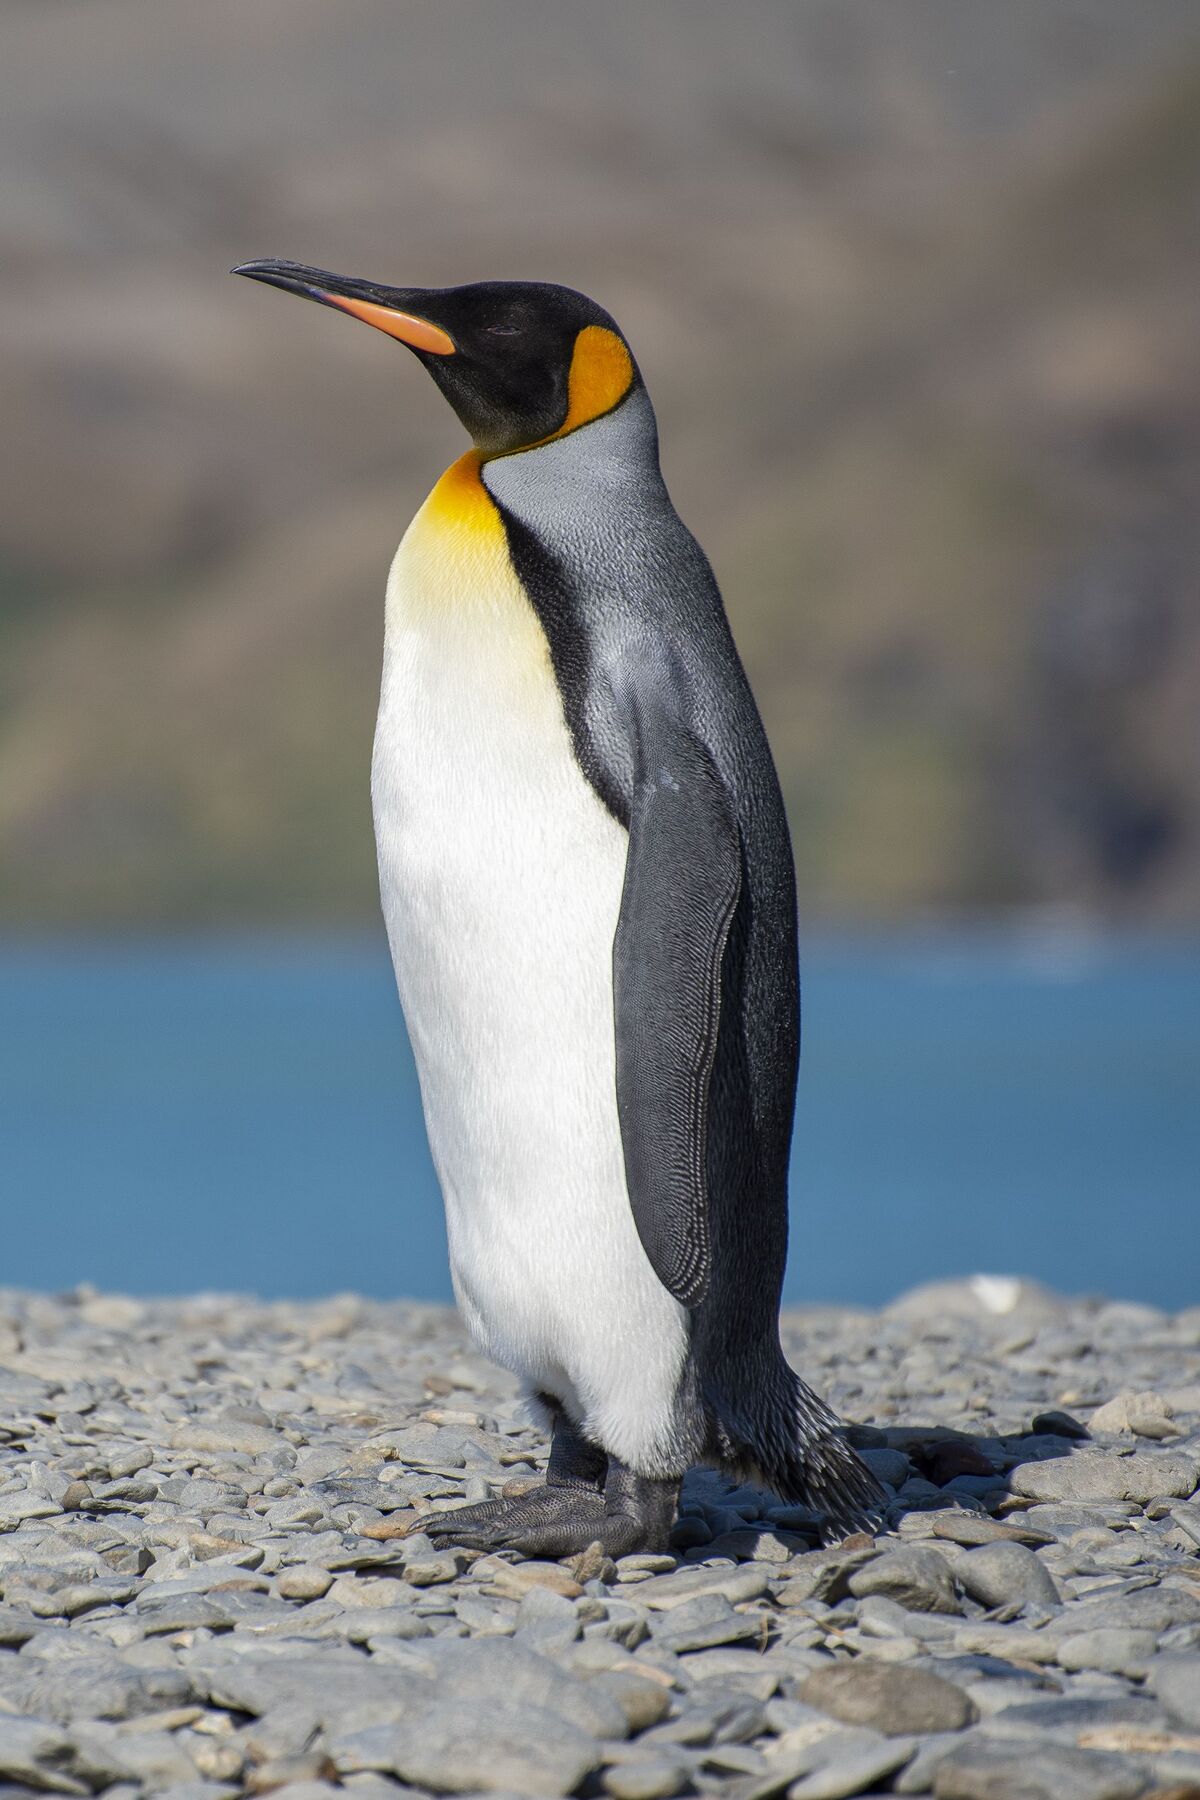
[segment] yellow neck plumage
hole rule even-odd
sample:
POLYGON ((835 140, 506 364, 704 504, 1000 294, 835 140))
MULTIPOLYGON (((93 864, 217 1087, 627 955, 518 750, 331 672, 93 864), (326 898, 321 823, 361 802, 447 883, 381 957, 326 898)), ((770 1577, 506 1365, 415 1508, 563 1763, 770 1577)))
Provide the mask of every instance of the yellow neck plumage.
MULTIPOLYGON (((480 476, 485 459, 478 449, 470 449, 444 472, 409 527, 394 564, 388 612, 398 604, 409 620, 463 610, 508 593, 532 626, 533 618, 511 565, 502 519, 480 476)), ((629 391, 634 378, 633 362, 624 342, 605 327, 588 326, 577 335, 568 378, 568 406, 562 423, 554 433, 526 447, 531 450, 563 437, 611 411, 629 391)), ((540 629, 535 627, 538 642, 544 650, 540 629)))
MULTIPOLYGON (((562 423, 553 433, 512 454, 521 454, 561 438, 611 411, 629 391, 635 373, 630 353, 620 336, 604 327, 588 325, 576 337, 568 378, 568 407, 562 423)), ((439 522, 471 528, 486 528, 486 512, 496 517, 494 507, 479 476, 485 457, 476 449, 466 452, 444 473, 430 495, 423 512, 432 509, 439 522)))

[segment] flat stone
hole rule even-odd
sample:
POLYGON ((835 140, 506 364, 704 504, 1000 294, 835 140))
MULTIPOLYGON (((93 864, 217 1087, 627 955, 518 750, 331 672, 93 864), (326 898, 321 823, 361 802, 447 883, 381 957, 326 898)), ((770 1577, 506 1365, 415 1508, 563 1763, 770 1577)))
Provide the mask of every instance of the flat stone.
POLYGON ((1123 1724, 1159 1730, 1165 1722, 1164 1712, 1150 1698, 1140 1695, 1101 1697, 1068 1694, 1062 1697, 1034 1700, 1009 1707, 987 1719, 981 1730, 987 1737, 1049 1740, 1065 1745, 1077 1745, 1081 1732, 1123 1724))
POLYGON ((128 1578, 113 1578, 74 1583, 69 1582, 48 1592, 22 1592, 13 1585, 7 1590, 13 1599, 20 1598, 38 1618, 74 1618, 102 1607, 125 1604, 135 1596, 139 1583, 128 1578))
POLYGON ((1012 1515, 1014 1519, 1059 1541, 1070 1538, 1078 1530, 1105 1526, 1120 1531, 1141 1509, 1128 1501, 1109 1500, 1084 1503, 1048 1503, 1035 1505, 1012 1515))
POLYGON ((880 1594, 915 1612, 957 1613, 961 1610, 955 1591, 954 1577, 949 1564, 936 1550, 916 1545, 903 1545, 896 1549, 887 1551, 853 1573, 848 1580, 849 1591, 857 1598, 880 1594))
POLYGON ((756 1568, 697 1567, 682 1569, 656 1576, 638 1584, 636 1590, 637 1603, 655 1610, 670 1610, 703 1595, 720 1595, 733 1605, 752 1600, 767 1592, 768 1578, 764 1570, 756 1568))
POLYGON ((41 1628, 37 1620, 24 1613, 7 1606, 0 1606, 0 1648, 17 1649, 36 1635, 41 1628))
POLYGON ((1141 1504, 1160 1496, 1188 1498, 1197 1487, 1197 1461, 1179 1453, 1121 1455, 1089 1448, 1064 1457, 1019 1464, 1010 1471, 1009 1482, 1013 1493, 1041 1500, 1054 1501, 1125 1500, 1141 1504))
POLYGON ((118 1480, 138 1473, 145 1468, 154 1466, 155 1455, 146 1445, 137 1445, 111 1453, 108 1458, 108 1470, 110 1480, 118 1480))
POLYGON ((1048 1666, 1056 1662, 1059 1639, 1050 1633, 1013 1625, 1002 1625, 992 1621, 961 1626, 954 1635, 955 1648, 967 1654, 1048 1666))
POLYGON ((679 1793, 689 1782, 688 1764, 659 1756, 648 1756, 608 1768, 605 1772, 602 1784, 606 1792, 616 1800, 668 1800, 679 1793))
POLYGON ((858 1626, 867 1636, 883 1639, 910 1639, 920 1642, 945 1642, 957 1629, 957 1622, 947 1615, 918 1613, 910 1611, 882 1595, 866 1596, 858 1605, 858 1626))
POLYGON ((976 1710, 961 1689, 935 1675, 896 1664, 877 1662, 866 1657, 816 1670, 803 1681, 798 1690, 801 1701, 847 1724, 869 1726, 890 1736, 959 1730, 973 1721, 976 1710))
POLYGON ((454 1580, 462 1570, 462 1552, 451 1550, 404 1559, 404 1579, 414 1587, 423 1588, 443 1584, 454 1580))
POLYGON ((785 1607, 805 1604, 810 1599, 832 1604, 848 1595, 850 1577, 878 1556, 879 1552, 873 1542, 867 1542, 856 1548, 847 1549, 844 1545, 800 1554, 787 1565, 788 1578, 778 1590, 776 1595, 777 1603, 785 1607))
POLYGON ((1050 1573, 1029 1548, 1015 1542, 993 1542, 967 1551, 955 1564, 954 1577, 967 1594, 989 1608, 1010 1604, 1056 1607, 1061 1604, 1061 1595, 1050 1573))
POLYGON ((899 1450, 885 1447, 859 1448, 858 1455, 875 1476, 895 1489, 900 1488, 913 1472, 908 1455, 899 1450))
MULTIPOLYGON (((194 1781, 198 1773, 196 1765, 183 1749, 176 1737, 169 1731, 120 1732, 115 1726, 92 1724, 75 1730, 74 1770, 93 1787, 108 1788, 115 1782, 132 1779, 145 1784, 155 1795, 178 1783, 194 1781)), ((240 1773, 240 1756, 236 1773, 240 1773)))
MULTIPOLYGON (((1060 1640, 1057 1660, 1061 1667, 1071 1672, 1090 1670, 1140 1679, 1145 1674, 1146 1666, 1155 1653, 1158 1635, 1155 1631, 1108 1627, 1093 1629, 1064 1637, 1060 1640)), ((1200 1658, 1197 1674, 1200 1680, 1200 1658)))
POLYGON ((735 1611, 722 1593, 701 1594, 681 1605, 652 1615, 652 1629, 655 1641, 660 1647, 678 1653, 701 1650, 762 1636, 765 1621, 763 1617, 735 1611))
POLYGON ((123 1511, 155 1500, 159 1494, 159 1485, 157 1480, 130 1478, 107 1483, 93 1488, 89 1504, 89 1511, 123 1511))
POLYGON ((137 1612, 148 1634, 172 1634, 180 1631, 202 1629, 220 1631, 232 1629, 237 1619, 237 1611, 228 1596, 211 1596, 200 1592, 156 1597, 150 1589, 139 1602, 137 1612))
POLYGON ((392 1774, 401 1780, 451 1793, 510 1791, 537 1796, 566 1796, 599 1764, 599 1747, 595 1740, 551 1710, 521 1702, 474 1701, 469 1705, 440 1698, 411 1695, 403 1722, 336 1734, 330 1739, 330 1757, 341 1774, 370 1769, 392 1774))
POLYGON ((1086 1440, 1089 1435, 1088 1428, 1071 1414, 1060 1410, 1051 1410, 1034 1415, 1031 1424, 1031 1430, 1034 1435, 1050 1435, 1079 1440, 1086 1440))
MULTIPOLYGON (((715 1688, 732 1699, 735 1694, 757 1702, 766 1702, 774 1694, 782 1677, 790 1673, 789 1665, 779 1656, 765 1655, 756 1650, 721 1647, 697 1651, 688 1655, 682 1663, 684 1678, 694 1683, 712 1683, 715 1688)), ((695 1697, 697 1690, 694 1686, 692 1692, 695 1697)))
POLYGON ((896 1774, 893 1784, 893 1793, 926 1795, 932 1792, 934 1776, 937 1766, 950 1752, 961 1748, 966 1740, 961 1733, 933 1734, 919 1740, 913 1758, 896 1774))
POLYGON ((17 1493, 0 1494, 0 1532, 12 1531, 26 1521, 52 1517, 62 1514, 63 1506, 45 1496, 27 1490, 17 1493))
POLYGON ((671 1550, 682 1554, 691 1549, 711 1545, 713 1533, 705 1518, 693 1513, 679 1516, 672 1528, 669 1539, 671 1550))
POLYGON ((1178 1429, 1173 1422, 1173 1407, 1158 1391, 1148 1390, 1140 1392, 1122 1392, 1095 1410, 1089 1422, 1091 1434, 1127 1432, 1153 1439, 1161 1439, 1177 1434, 1178 1429))
POLYGON ((1035 1547, 1049 1544, 1055 1541, 1052 1535, 1015 1519, 1003 1522, 973 1513, 955 1511, 937 1516, 932 1522, 933 1535, 967 1548, 997 1542, 1011 1542, 1035 1547))
POLYGON ((23 1710, 64 1723, 86 1719, 128 1720, 186 1705, 196 1698, 188 1671, 173 1665, 164 1667, 132 1667, 114 1655, 73 1655, 51 1664, 31 1667, 23 1710))
POLYGON ((37 1719, 0 1717, 0 1776, 31 1788, 81 1795, 90 1792, 88 1785, 69 1772, 74 1755, 74 1746, 70 1737, 60 1729, 37 1719))
POLYGON ((448 1428, 422 1423, 387 1435, 385 1441, 390 1442, 403 1463, 419 1467, 462 1468, 465 1461, 463 1433, 448 1428))
POLYGON ((556 1563, 524 1562, 513 1565, 495 1557, 478 1560, 473 1566, 472 1573, 476 1578, 486 1578, 494 1592, 518 1599, 535 1586, 544 1586, 568 1598, 578 1598, 583 1591, 582 1586, 565 1568, 556 1563))
POLYGON ((723 1532, 712 1540, 709 1549, 709 1556, 727 1558, 740 1562, 753 1561, 779 1566, 787 1562, 796 1549, 804 1547, 796 1539, 787 1544, 782 1537, 758 1525, 747 1525, 723 1532))
POLYGON ((1200 1732, 1200 1654, 1170 1654, 1155 1658, 1150 1669, 1149 1684, 1170 1717, 1178 1725, 1200 1732))
POLYGON ((1160 1586, 1138 1589, 1117 1597, 1081 1601, 1072 1607, 1064 1620, 1072 1629, 1080 1631, 1104 1628, 1132 1628, 1164 1632, 1176 1627, 1200 1624, 1200 1597, 1176 1587, 1160 1586))
POLYGON ((170 1445, 175 1450, 206 1452, 234 1451, 254 1456, 279 1449, 287 1444, 278 1433, 266 1427, 244 1422, 228 1415, 216 1414, 210 1420, 193 1422, 175 1429, 170 1436, 170 1445))
MULTIPOLYGON (((352 1777, 348 1783, 336 1785, 319 1779, 295 1778, 286 1767, 267 1765, 254 1772, 255 1784, 248 1792, 254 1793, 279 1794, 286 1800, 347 1800, 347 1795, 352 1794, 359 1800, 399 1800, 403 1791, 389 1778, 367 1773, 352 1777)), ((326 1766, 327 1759, 322 1759, 321 1766, 326 1766)))
POLYGON ((329 1591, 333 1578, 332 1573, 324 1568, 301 1564, 292 1566, 281 1573, 277 1581, 277 1590, 281 1596, 289 1600, 310 1601, 322 1598, 329 1591))
POLYGON ((567 1648, 580 1637, 581 1619, 576 1603, 550 1589, 538 1586, 525 1594, 518 1605, 515 1622, 515 1634, 522 1643, 544 1655, 555 1655, 567 1648))
MULTIPOLYGON (((230 1783, 198 1779, 189 1782, 173 1783, 156 1791, 155 1800, 237 1800, 240 1790, 238 1786, 230 1783)), ((117 1789, 110 1790, 107 1800, 132 1800, 137 1790, 130 1788, 125 1790, 117 1789)))
POLYGON ((1038 1745, 1035 1752, 976 1742, 952 1750, 938 1762, 932 1778, 935 1800, 1135 1800, 1147 1790, 1146 1766, 1127 1758, 1050 1745, 1038 1745))
POLYGON ((587 1683, 615 1702, 623 1712, 629 1733, 637 1734, 660 1723, 670 1711, 671 1689, 662 1682, 651 1679, 630 1668, 618 1667, 599 1671, 586 1677, 587 1683))
POLYGON ((334 1728, 360 1707, 399 1705, 396 1671, 369 1661, 359 1653, 332 1651, 319 1653, 261 1657, 226 1654, 216 1661, 208 1654, 189 1663, 188 1672, 197 1692, 213 1705, 261 1717, 278 1713, 288 1716, 290 1709, 302 1707, 306 1731, 314 1720, 334 1728))
POLYGON ((843 1800, 862 1793, 907 1763, 915 1748, 914 1740, 906 1737, 885 1737, 873 1731, 859 1729, 833 1732, 814 1741, 800 1759, 801 1771, 787 1788, 788 1800, 843 1800))

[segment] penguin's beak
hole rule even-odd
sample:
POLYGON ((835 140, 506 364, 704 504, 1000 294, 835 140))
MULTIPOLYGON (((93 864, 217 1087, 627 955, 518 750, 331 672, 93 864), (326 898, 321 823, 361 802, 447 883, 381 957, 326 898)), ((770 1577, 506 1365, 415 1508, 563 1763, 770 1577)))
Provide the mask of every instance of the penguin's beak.
POLYGON ((443 356, 454 354, 456 347, 451 337, 439 326, 408 310, 405 303, 415 297, 418 291, 396 289, 277 259, 263 259, 236 266, 230 271, 337 308, 403 342, 415 350, 443 356))

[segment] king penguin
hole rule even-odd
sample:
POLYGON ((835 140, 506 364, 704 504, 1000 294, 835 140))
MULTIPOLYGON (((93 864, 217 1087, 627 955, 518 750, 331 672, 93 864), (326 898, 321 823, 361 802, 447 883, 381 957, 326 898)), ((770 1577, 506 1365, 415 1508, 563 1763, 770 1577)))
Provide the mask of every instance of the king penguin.
POLYGON ((798 1056, 799 1008, 795 880, 789 834, 774 764, 707 559, 675 511, 660 472, 655 412, 624 334, 599 304, 561 285, 502 281, 439 289, 391 287, 269 259, 233 271, 343 311, 406 344, 432 376, 474 442, 438 481, 400 542, 387 585, 383 676, 371 774, 383 913, 445 1207, 453 1284, 462 1315, 482 1352, 517 1375, 552 1435, 546 1483, 515 1500, 498 1498, 424 1522, 436 1542, 558 1558, 598 1543, 611 1555, 666 1548, 685 1470, 707 1462, 818 1511, 827 1539, 875 1522, 886 1499, 830 1409, 785 1362, 777 1328, 787 1242, 787 1179, 798 1056))

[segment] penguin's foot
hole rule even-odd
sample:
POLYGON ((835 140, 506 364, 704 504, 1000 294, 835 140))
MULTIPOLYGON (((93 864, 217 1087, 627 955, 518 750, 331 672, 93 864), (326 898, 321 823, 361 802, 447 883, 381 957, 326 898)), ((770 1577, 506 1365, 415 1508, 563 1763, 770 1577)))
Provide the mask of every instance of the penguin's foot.
POLYGON ((607 1555, 615 1557, 639 1551, 665 1550, 678 1503, 679 1481, 641 1477, 582 1437, 561 1412, 555 1423, 546 1484, 510 1501, 499 1499, 441 1514, 423 1524, 426 1532, 437 1547, 454 1544, 477 1550, 515 1550, 532 1557, 558 1558, 579 1554, 597 1541, 607 1555))
POLYGON ((603 1491, 545 1485, 511 1501, 497 1500, 441 1514, 423 1527, 437 1548, 453 1545, 480 1550, 514 1550, 531 1557, 559 1558, 579 1554, 595 1542, 612 1558, 636 1552, 665 1550, 674 1519, 679 1489, 679 1480, 655 1480, 637 1475, 611 1458, 603 1491))
POLYGON ((527 1556, 555 1558, 580 1552, 601 1535, 605 1517, 604 1495, 594 1491, 545 1486, 533 1489, 512 1502, 500 1499, 438 1515, 436 1521, 423 1521, 424 1530, 437 1548, 453 1545, 475 1550, 517 1550, 527 1556))

